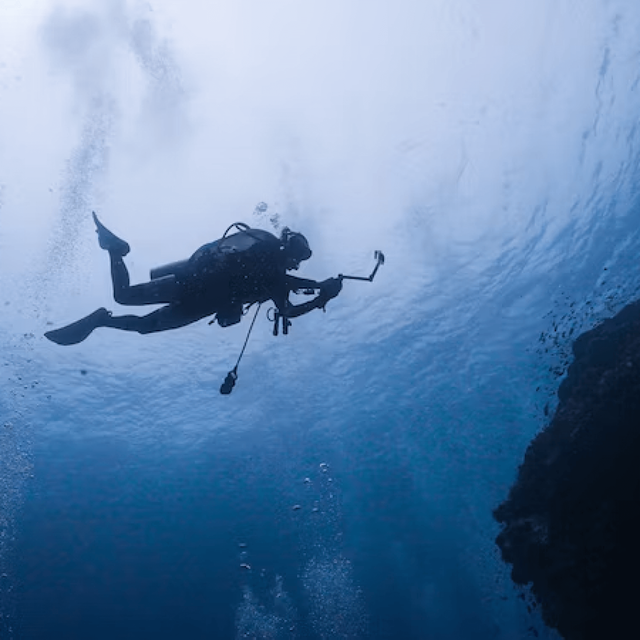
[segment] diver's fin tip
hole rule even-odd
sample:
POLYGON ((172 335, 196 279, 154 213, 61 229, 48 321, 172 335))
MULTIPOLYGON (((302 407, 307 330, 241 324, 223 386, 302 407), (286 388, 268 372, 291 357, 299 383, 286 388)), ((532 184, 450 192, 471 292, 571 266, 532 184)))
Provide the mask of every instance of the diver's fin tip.
POLYGON ((98 235, 99 245, 101 248, 122 257, 126 256, 130 252, 130 247, 128 243, 117 236, 102 224, 93 210, 92 213, 93 219, 96 226, 96 231, 98 235))
POLYGON ((66 346, 77 344, 83 341, 91 334, 94 329, 105 325, 105 320, 112 315, 106 308, 101 307, 84 318, 59 329, 48 331, 44 335, 47 339, 59 345, 66 346))

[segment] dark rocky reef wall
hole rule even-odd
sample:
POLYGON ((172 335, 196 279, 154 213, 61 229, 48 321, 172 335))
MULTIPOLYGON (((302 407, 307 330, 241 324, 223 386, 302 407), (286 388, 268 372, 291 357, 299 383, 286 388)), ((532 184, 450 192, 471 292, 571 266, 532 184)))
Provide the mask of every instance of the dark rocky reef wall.
POLYGON ((574 360, 559 390, 559 404, 551 422, 530 444, 509 496, 494 512, 494 518, 504 526, 496 541, 506 562, 511 564, 514 583, 529 584, 546 623, 555 628, 568 640, 583 640, 632 637, 640 634, 637 609, 640 598, 640 382, 640 305, 639 301, 627 306, 617 315, 578 337, 573 346, 574 360))

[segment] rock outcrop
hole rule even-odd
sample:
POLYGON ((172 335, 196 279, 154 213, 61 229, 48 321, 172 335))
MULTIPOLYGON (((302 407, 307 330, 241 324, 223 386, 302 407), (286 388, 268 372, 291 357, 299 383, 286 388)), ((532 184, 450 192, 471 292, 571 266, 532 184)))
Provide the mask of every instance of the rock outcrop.
POLYGON ((531 442, 509 496, 494 512, 495 519, 504 526, 496 541, 501 550, 503 559, 512 565, 512 578, 518 584, 529 584, 546 623, 555 628, 568 640, 585 640, 634 636, 638 627, 636 607, 640 594, 640 394, 640 305, 640 300, 627 306, 620 313, 578 337, 573 346, 574 359, 559 389, 559 404, 550 424, 531 442))

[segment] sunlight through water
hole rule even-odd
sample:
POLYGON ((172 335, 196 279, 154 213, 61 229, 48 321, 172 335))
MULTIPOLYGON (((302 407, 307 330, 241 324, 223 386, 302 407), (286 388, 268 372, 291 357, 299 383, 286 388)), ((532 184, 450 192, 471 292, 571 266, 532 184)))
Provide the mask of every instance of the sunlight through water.
POLYGON ((639 296, 640 232, 638 216, 640 5, 614 0, 510 2, 505 0, 293 1, 1 0, 0 9, 0 326, 4 376, 0 401, 0 635, 9 639, 181 637, 198 638, 486 638, 555 637, 514 587, 493 543, 497 530, 490 511, 505 497, 529 441, 543 427, 576 335, 639 296), (61 347, 43 335, 101 308, 122 309, 113 301, 108 256, 98 245, 91 211, 132 247, 125 259, 133 283, 145 282, 154 267, 186 258, 237 220, 279 234, 285 225, 306 235, 314 254, 295 275, 320 280, 343 274, 368 276, 380 249, 386 258, 372 283, 345 280, 342 292, 321 311, 293 319, 289 335, 274 336, 263 304, 230 397, 217 391, 240 354, 252 315, 228 328, 205 322, 149 336, 101 328, 79 345, 61 347), (559 339, 544 349, 538 337, 554 328, 559 339))

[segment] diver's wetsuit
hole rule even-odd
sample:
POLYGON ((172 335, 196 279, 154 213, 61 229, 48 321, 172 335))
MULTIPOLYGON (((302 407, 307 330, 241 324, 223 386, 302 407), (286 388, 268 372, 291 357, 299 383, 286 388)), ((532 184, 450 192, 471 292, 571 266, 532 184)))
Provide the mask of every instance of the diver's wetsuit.
MULTIPOLYGON (((109 327, 146 334, 185 326, 210 315, 216 314, 216 319, 222 327, 240 322, 245 304, 272 300, 282 316, 296 317, 314 309, 321 308, 331 296, 321 295, 308 302, 298 305, 289 305, 288 296, 291 291, 307 288, 322 289, 324 284, 287 275, 287 268, 298 268, 288 265, 281 240, 265 230, 247 228, 201 247, 189 259, 152 272, 152 279, 148 282, 132 286, 122 252, 105 247, 109 251, 114 298, 120 304, 132 306, 164 304, 161 308, 143 316, 132 315, 114 316, 104 308, 72 324, 45 334, 49 339, 60 344, 75 344, 83 340, 97 327, 109 327)), ((103 233, 111 233, 103 227, 103 233)))
POLYGON ((317 282, 287 276, 279 240, 269 232, 256 229, 233 234, 199 248, 187 261, 178 264, 174 272, 138 285, 130 286, 128 272, 122 258, 110 253, 114 298, 120 304, 132 306, 163 303, 169 305, 142 317, 136 316, 110 317, 107 326, 144 333, 149 333, 182 326, 214 314, 222 327, 240 321, 244 304, 273 300, 281 314, 285 314, 287 293, 296 288, 319 286, 317 282))

